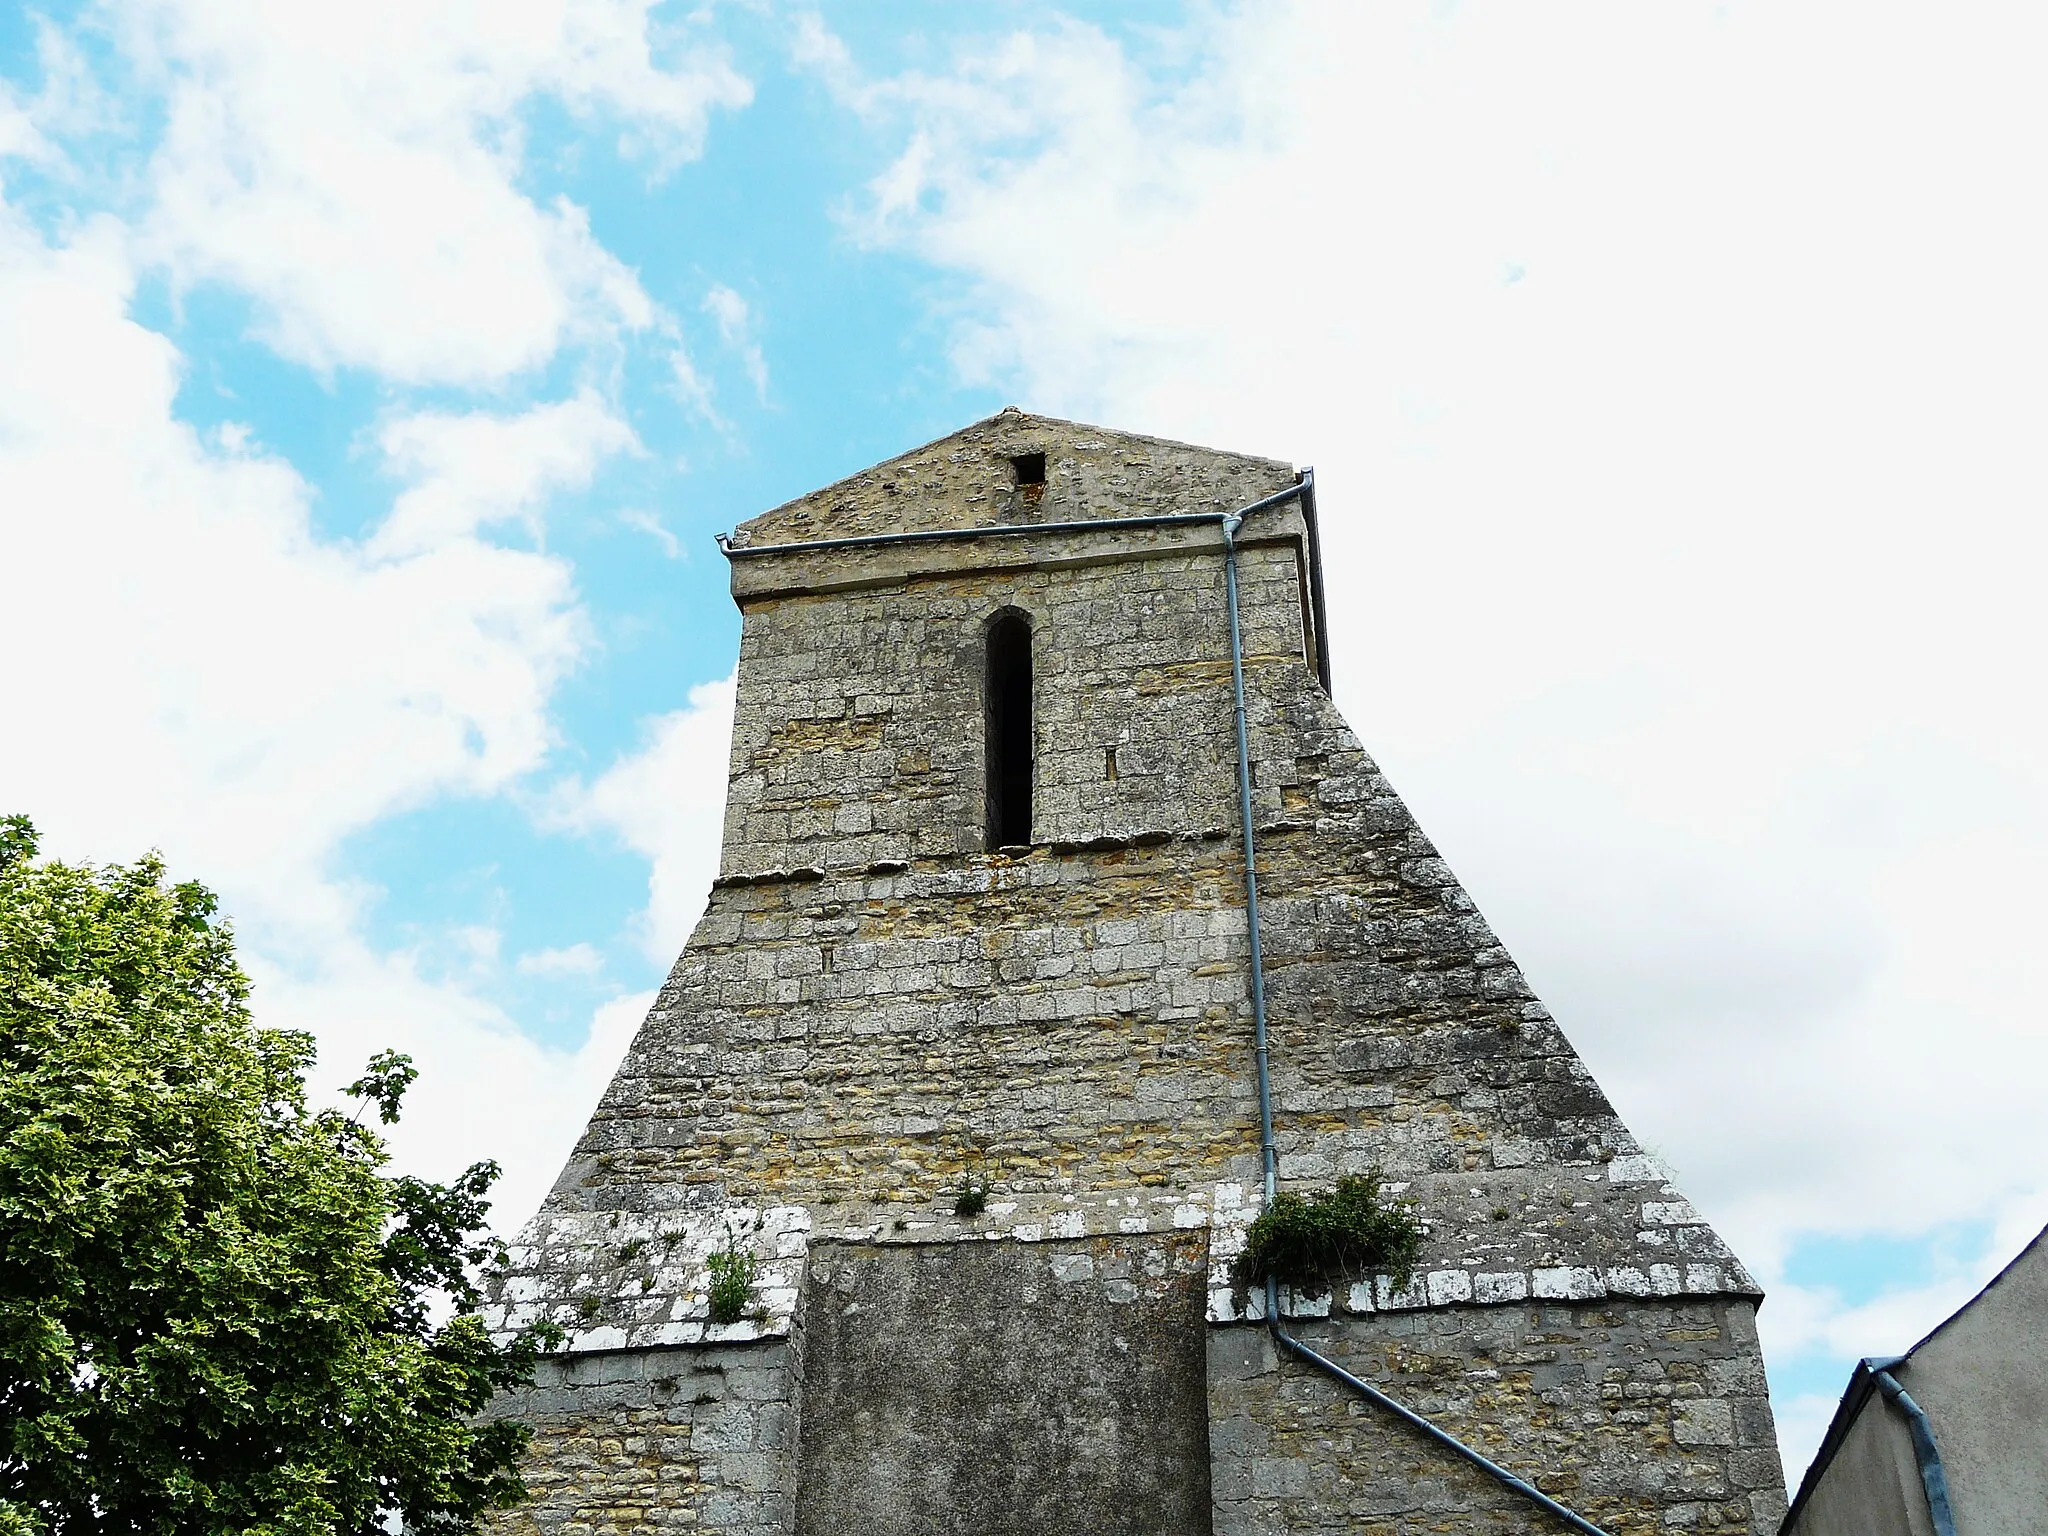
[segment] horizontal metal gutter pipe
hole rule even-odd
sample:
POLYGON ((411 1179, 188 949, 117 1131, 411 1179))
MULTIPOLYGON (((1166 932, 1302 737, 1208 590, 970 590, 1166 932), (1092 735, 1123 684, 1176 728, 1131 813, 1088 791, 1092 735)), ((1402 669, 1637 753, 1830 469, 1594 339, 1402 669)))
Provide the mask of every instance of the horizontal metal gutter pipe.
MULTIPOLYGON (((1247 912, 1251 1002, 1253 1006, 1256 1075, 1265 1209, 1271 1209, 1277 1193, 1277 1159, 1270 1086, 1268 1013, 1263 972, 1262 929, 1259 904, 1241 620, 1239 614, 1236 532, 1244 516, 1273 501, 1274 497, 1223 518, 1239 794, 1247 912)), ((1389 1412, 1585 1536, 1606 1536, 1605 1532, 1521 1478, 1287 1333, 1281 1323, 1276 1279, 1269 1274, 1264 1288, 1267 1327, 1278 1345, 1353 1389, 1374 1405, 1389 1412)), ((1312 497, 1312 471, 1305 471, 1296 491, 1312 497)))
POLYGON ((1945 1471, 1927 1414, 1914 1400, 1892 1373, 1892 1369, 1907 1362, 1908 1356, 1866 1359, 1862 1362, 1887 1402, 1899 1410, 1907 1420, 1930 1517, 1936 1536, 1956 1536, 1945 1471))
POLYGON ((1106 532, 1129 528, 1184 526, 1241 521, 1246 516, 1300 497, 1312 482, 1305 479, 1233 512, 1172 513, 1125 518, 1072 520, 1052 523, 1010 523, 863 535, 752 546, 735 546, 728 535, 717 535, 718 548, 730 559, 785 553, 1051 533, 1106 532))

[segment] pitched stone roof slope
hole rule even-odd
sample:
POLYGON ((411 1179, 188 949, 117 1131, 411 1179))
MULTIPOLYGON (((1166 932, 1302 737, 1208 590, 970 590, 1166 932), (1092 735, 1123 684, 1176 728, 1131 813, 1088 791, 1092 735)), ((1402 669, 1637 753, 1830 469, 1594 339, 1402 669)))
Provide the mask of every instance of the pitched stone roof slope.
POLYGON ((739 524, 732 538, 736 547, 958 527, 966 521, 983 524, 1125 519, 1167 513, 1228 511, 1293 484, 1295 469, 1281 461, 1235 454, 1009 409, 739 524), (1044 453, 1049 477, 1039 491, 1017 485, 1016 457, 1044 453))

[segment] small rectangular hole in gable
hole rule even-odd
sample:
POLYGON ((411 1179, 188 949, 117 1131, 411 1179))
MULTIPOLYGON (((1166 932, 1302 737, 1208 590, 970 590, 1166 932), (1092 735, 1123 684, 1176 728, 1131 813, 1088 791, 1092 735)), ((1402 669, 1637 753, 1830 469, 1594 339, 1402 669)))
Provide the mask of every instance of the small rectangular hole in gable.
POLYGON ((1105 778, 1110 781, 1118 780, 1117 750, 1114 746, 1105 747, 1105 778))
POLYGON ((1014 455, 1011 460, 1018 486, 1024 488, 1043 487, 1046 480, 1046 455, 1042 452, 1014 455))

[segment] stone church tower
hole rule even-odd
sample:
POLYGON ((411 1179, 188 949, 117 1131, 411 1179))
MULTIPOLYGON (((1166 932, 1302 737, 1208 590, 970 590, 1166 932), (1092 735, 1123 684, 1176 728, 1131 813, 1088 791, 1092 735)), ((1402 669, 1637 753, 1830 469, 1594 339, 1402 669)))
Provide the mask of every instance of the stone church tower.
POLYGON ((721 868, 706 911, 544 1207, 516 1244, 489 1321, 507 1330, 550 1316, 573 1335, 533 1388, 497 1405, 532 1424, 531 1504, 502 1518, 503 1530, 883 1536, 1565 1531, 1565 1519, 1286 1345, 1256 1293, 1234 1302, 1228 1267, 1264 1200, 1257 1015, 1264 1014, 1278 1186, 1312 1191, 1370 1169, 1427 1224, 1413 1277, 1367 1276, 1318 1299, 1281 1293, 1284 1332, 1607 1532, 1771 1532, 1784 1504, 1749 1275, 1638 1145, 1331 701, 1312 480, 1289 466, 1009 411, 742 524, 726 546, 743 625, 721 868), (710 1322, 707 1267, 719 1252, 759 1263, 746 1316, 710 1322), (1246 883, 1246 805, 1258 876, 1256 925, 1246 883), (1245 725, 1234 707, 1233 574, 1245 725))

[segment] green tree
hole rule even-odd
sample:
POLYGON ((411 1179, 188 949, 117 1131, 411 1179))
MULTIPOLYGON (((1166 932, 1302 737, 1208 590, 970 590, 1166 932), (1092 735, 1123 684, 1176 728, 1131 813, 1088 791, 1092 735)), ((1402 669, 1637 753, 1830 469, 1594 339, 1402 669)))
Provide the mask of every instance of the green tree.
MULTIPOLYGON (((397 1513, 413 1531, 468 1531, 485 1510, 518 1502, 523 1427, 474 1418, 496 1390, 530 1380, 534 1356, 553 1336, 496 1345, 478 1319, 478 1276, 499 1246, 482 1231, 495 1164, 478 1163, 450 1186, 385 1175, 382 1139, 356 1117, 307 1107, 303 1077, 315 1054, 308 1036, 254 1026, 229 932, 204 887, 167 882, 159 859, 97 869, 38 860, 34 828, 16 816, 0 821, 0 1533, 371 1533, 397 1513)), ((383 1054, 352 1091, 389 1124, 414 1073, 405 1057, 383 1054)))

